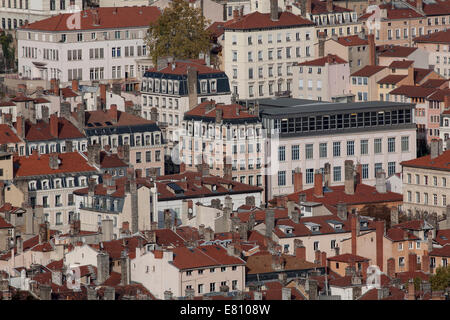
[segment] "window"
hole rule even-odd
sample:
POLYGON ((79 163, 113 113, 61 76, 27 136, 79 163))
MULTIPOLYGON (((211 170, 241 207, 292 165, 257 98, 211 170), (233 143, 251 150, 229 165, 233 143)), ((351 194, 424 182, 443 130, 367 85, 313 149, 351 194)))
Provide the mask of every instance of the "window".
POLYGON ((340 146, 341 148, 341 143, 339 142, 333 142, 333 156, 336 157, 340 157, 341 155, 341 151, 340 146))
POLYGON ((299 149, 300 151, 299 145, 294 145, 291 147, 292 159, 293 160, 299 160, 300 158, 300 153, 299 149))
POLYGON ((278 185, 281 186, 285 186, 286 184, 286 171, 279 171, 278 174, 278 185))
POLYGON ((198 291, 199 295, 201 293, 203 293, 203 284, 198 284, 198 291))
POLYGON ((398 246, 398 251, 402 251, 403 249, 403 243, 399 243, 398 246))
POLYGON ((319 249, 319 241, 315 241, 313 245, 314 249, 314 251, 320 250, 319 249))
POLYGON ((399 257, 398 262, 399 262, 399 266, 402 267, 405 265, 405 258, 403 257, 399 257))
POLYGON ((395 137, 390 137, 392 138, 388 138, 388 152, 391 152, 389 153, 395 152, 395 137))
POLYGON ((375 163, 374 168, 374 176, 376 177, 377 172, 382 171, 382 163, 375 163))
POLYGON ((286 160, 285 153, 285 146, 279 146, 278 151, 278 155, 279 161, 284 161, 286 160))
POLYGON ((306 183, 308 184, 312 184, 314 181, 314 169, 312 168, 308 168, 310 169, 306 169, 306 183))
POLYGON ((313 144, 306 144, 305 147, 305 158, 308 159, 313 159, 313 144))
POLYGON ((361 148, 361 155, 367 155, 368 153, 368 140, 366 139, 362 140, 361 140, 360 144, 361 148))
POLYGON ((389 176, 393 175, 396 171, 396 162, 388 162, 388 176, 389 176))
POLYGON ((320 143, 319 146, 319 157, 322 158, 327 158, 327 143, 320 143))
POLYGON ((351 141, 347 141, 347 156, 355 155, 354 154, 354 142, 352 139, 351 141))
POLYGON ((406 152, 409 151, 409 136, 402 136, 401 139, 401 148, 402 152, 406 152))
POLYGON ((215 292, 215 283, 210 283, 210 292, 215 292))
POLYGON ((333 180, 336 182, 341 181, 341 168, 340 166, 336 166, 334 167, 333 168, 333 180))
POLYGON ((369 177, 369 164, 362 164, 362 179, 368 179, 369 177))
POLYGON ((374 153, 376 154, 380 154, 382 151, 382 140, 381 138, 378 138, 374 139, 374 153))

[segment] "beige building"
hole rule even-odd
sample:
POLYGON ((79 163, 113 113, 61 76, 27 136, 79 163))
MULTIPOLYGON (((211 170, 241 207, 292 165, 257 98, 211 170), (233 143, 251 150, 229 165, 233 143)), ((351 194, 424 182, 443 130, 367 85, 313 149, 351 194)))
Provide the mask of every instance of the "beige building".
POLYGON ((383 66, 368 65, 351 74, 350 92, 354 94, 356 102, 365 101, 379 101, 377 82, 389 74, 389 69, 383 66))
POLYGON ((242 99, 273 97, 277 95, 289 95, 293 88, 293 62, 301 62, 315 56, 314 47, 316 36, 313 22, 289 12, 279 12, 276 5, 270 13, 254 12, 240 17, 224 24, 225 36, 222 53, 224 61, 225 71, 229 78, 232 93, 242 99))
POLYGON ((450 77, 450 30, 445 30, 443 31, 437 32, 419 37, 415 38, 414 41, 415 46, 428 52, 429 54, 429 58, 428 62, 430 66, 434 66, 435 71, 442 76, 446 77, 450 77))
POLYGON ((439 217, 446 213, 446 205, 450 204, 450 150, 442 151, 442 140, 432 140, 431 145, 431 154, 423 157, 401 163, 403 170, 403 189, 404 203, 403 208, 408 215, 415 215, 418 213, 426 213, 431 214, 436 212, 439 217))

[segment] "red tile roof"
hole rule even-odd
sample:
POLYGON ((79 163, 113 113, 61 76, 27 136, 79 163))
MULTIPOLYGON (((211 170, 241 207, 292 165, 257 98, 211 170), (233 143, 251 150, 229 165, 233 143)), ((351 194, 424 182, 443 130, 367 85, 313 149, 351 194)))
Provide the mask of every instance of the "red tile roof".
POLYGON ((450 44, 450 29, 448 29, 443 31, 435 32, 414 38, 413 41, 417 43, 441 43, 450 44))
POLYGON ((228 255, 226 249, 219 245, 205 245, 190 249, 186 247, 178 247, 171 250, 174 254, 173 265, 181 270, 215 266, 238 265, 244 265, 245 263, 242 259, 228 255))
POLYGON ((16 104, 12 101, 0 101, 0 107, 7 106, 16 106, 16 104))
POLYGON ((419 238, 413 234, 405 230, 398 228, 392 228, 386 231, 386 237, 393 241, 394 242, 404 241, 411 240, 420 240, 420 238, 419 238))
POLYGON ((303 66, 325 66, 325 64, 330 64, 328 65, 335 64, 344 64, 348 62, 336 55, 330 54, 327 55, 327 56, 320 58, 303 62, 298 64, 298 65, 303 66))
POLYGON ((350 35, 352 36, 347 36, 339 37, 336 41, 340 44, 346 46, 353 46, 364 45, 368 45, 368 41, 369 40, 360 38, 358 35, 350 35))
POLYGON ((96 172, 96 169, 88 164, 87 160, 77 152, 72 152, 68 153, 61 153, 57 155, 60 162, 58 169, 50 169, 49 162, 50 154, 45 154, 39 155, 35 154, 28 156, 18 156, 13 158, 14 166, 14 176, 19 177, 34 176, 47 175, 63 173, 88 172, 96 172))
POLYGON ((377 54, 381 57, 399 57, 406 58, 410 55, 415 51, 418 49, 415 47, 411 47, 392 45, 382 45, 376 47, 377 54))
MULTIPOLYGON (((327 14, 331 13, 327 10, 327 5, 326 1, 312 0, 311 3, 311 12, 313 15, 318 14, 327 14)), ((352 10, 342 7, 333 4, 332 10, 332 14, 333 13, 352 12, 352 10)))
POLYGON ((432 88, 424 88, 419 86, 407 85, 403 85, 399 87, 394 89, 395 90, 390 91, 390 95, 403 95, 410 98, 412 97, 417 98, 417 97, 424 98, 425 98, 431 95, 436 89, 432 88))
POLYGON ((9 223, 3 218, 0 215, 0 229, 7 228, 14 228, 14 226, 9 223))
POLYGON ((195 68, 199 74, 209 74, 224 73, 221 70, 210 67, 205 64, 204 60, 196 59, 196 60, 193 59, 189 60, 184 61, 180 60, 176 60, 174 63, 175 67, 173 68, 171 63, 168 63, 168 65, 162 69, 152 68, 147 69, 147 72, 154 72, 166 74, 187 75, 187 71, 188 67, 195 68))
MULTIPOLYGON (((46 122, 42 120, 37 120, 36 124, 31 123, 28 119, 25 122, 25 139, 29 141, 42 141, 58 139, 73 139, 86 137, 79 131, 77 127, 73 125, 70 121, 62 117, 58 117, 58 136, 56 137, 51 134, 50 125, 50 121, 46 122)), ((17 122, 13 124, 17 130, 17 122)))
POLYGON ((6 124, 0 124, 0 144, 20 143, 21 141, 19 138, 10 127, 6 124))
POLYGON ((425 224, 424 220, 411 220, 413 221, 409 221, 395 225, 395 228, 399 228, 404 229, 418 231, 424 230, 425 224))
MULTIPOLYGON (((427 2, 423 1, 423 10, 426 16, 437 16, 446 15, 450 14, 450 2, 447 0, 443 0, 439 1, 427 2)), ((409 4, 415 7, 416 7, 417 0, 406 0, 409 4)))
POLYGON ((288 199, 297 202, 300 193, 306 193, 306 200, 308 201, 317 202, 332 206, 336 206, 340 201, 348 205, 365 204, 373 203, 392 202, 403 201, 403 195, 398 193, 391 192, 381 193, 377 192, 375 187, 363 184, 357 184, 353 195, 346 194, 344 186, 331 186, 327 187, 333 192, 324 192, 324 197, 316 197, 314 194, 314 188, 312 188, 288 195, 288 199))
MULTIPOLYGON (((89 111, 85 113, 85 120, 86 125, 91 124, 94 126, 92 128, 108 127, 117 126, 127 126, 149 124, 155 124, 155 121, 147 120, 139 116, 117 110, 117 122, 113 121, 113 115, 111 109, 105 111, 101 110, 89 111), (106 122, 110 122, 112 124, 107 124, 106 122), (98 122, 100 126, 96 125, 98 122)), ((73 116, 77 119, 77 113, 73 111, 73 116)))
POLYGON ((406 75, 389 75, 376 82, 379 84, 396 84, 402 80, 406 77, 408 76, 406 75))
MULTIPOLYGON (((128 167, 128 164, 123 161, 123 160, 119 158, 117 154, 108 153, 104 151, 100 151, 100 167, 103 168, 113 168, 124 167, 128 167)), ((86 152, 83 153, 87 156, 89 154, 86 152)))
POLYGON ((430 252, 429 253, 430 256, 446 257, 450 257, 450 244, 446 244, 441 248, 435 248, 430 252))
MULTIPOLYGON (((156 22, 161 14, 160 10, 154 6, 143 6, 139 7, 136 6, 132 7, 110 7, 98 8, 94 10, 85 10, 80 13, 81 17, 81 28, 77 28, 76 31, 83 30, 95 30, 116 29, 134 27, 148 27, 151 22, 156 22), (95 12, 97 13, 98 23, 94 23, 95 12)), ((24 26, 19 29, 28 30, 51 31, 74 31, 74 29, 69 27, 71 25, 68 20, 72 17, 72 13, 56 15, 24 26)))
POLYGON ((225 23, 225 30, 229 29, 231 30, 236 29, 245 30, 254 29, 277 28, 285 28, 290 27, 310 25, 315 25, 312 21, 306 19, 289 12, 283 12, 279 13, 279 19, 275 21, 271 20, 270 13, 261 13, 256 11, 225 23))
POLYGON ((348 253, 345 254, 343 254, 327 258, 330 261, 334 261, 346 263, 354 263, 368 261, 371 259, 360 256, 348 253))
POLYGON ((430 169, 448 171, 450 171, 450 150, 445 150, 442 154, 435 158, 431 160, 431 155, 427 155, 422 157, 407 161, 400 162, 403 167, 412 167, 430 169))
POLYGON ((136 256, 136 249, 140 244, 144 245, 148 242, 141 236, 132 236, 134 237, 123 238, 118 240, 114 240, 103 242, 101 242, 101 245, 97 244, 91 244, 90 246, 98 251, 102 247, 104 251, 108 253, 111 259, 115 260, 120 259, 121 255, 123 251, 127 251, 128 255, 130 259, 134 259, 136 256))
POLYGON ((258 120, 259 118, 258 116, 250 114, 247 112, 246 108, 240 105, 236 104, 227 105, 223 104, 218 104, 213 101, 204 101, 202 103, 185 113, 185 116, 192 116, 216 119, 216 110, 222 110, 222 119, 226 120, 237 119, 253 119, 258 120))
MULTIPOLYGON (((406 295, 402 290, 395 287, 390 286, 389 289, 389 296, 385 298, 381 299, 382 300, 404 300, 406 295)), ((378 300, 378 289, 375 288, 368 291, 362 296, 358 299, 361 300, 378 300)))
POLYGON ((407 69, 412 65, 414 64, 414 61, 410 60, 403 60, 399 61, 393 61, 389 66, 389 68, 406 69, 407 69))
POLYGON ((386 68, 385 66, 379 66, 367 65, 350 75, 353 76, 370 77, 377 73, 386 68))
POLYGON ((156 243, 162 246, 167 246, 167 247, 171 246, 176 247, 184 246, 185 244, 185 240, 176 233, 173 231, 169 229, 159 229, 154 231, 156 235, 156 243))
POLYGON ((74 92, 71 88, 63 88, 60 90, 60 94, 65 98, 71 98, 79 96, 78 94, 74 92))
MULTIPOLYGON (((448 79, 429 79, 420 86, 425 87, 438 88, 440 87, 449 81, 448 79)), ((448 84, 447 87, 448 89, 448 84)))
MULTIPOLYGON (((262 253, 248 257, 246 266, 248 274, 258 274, 275 272, 276 270, 273 269, 272 263, 273 259, 272 254, 268 253, 262 253)), ((290 255, 280 255, 279 258, 281 263, 284 263, 284 271, 297 270, 314 269, 321 266, 314 263, 299 259, 300 258, 290 255)))
POLYGON ((438 230, 436 236, 434 240, 440 245, 442 246, 450 243, 450 229, 447 229, 443 230, 438 230))

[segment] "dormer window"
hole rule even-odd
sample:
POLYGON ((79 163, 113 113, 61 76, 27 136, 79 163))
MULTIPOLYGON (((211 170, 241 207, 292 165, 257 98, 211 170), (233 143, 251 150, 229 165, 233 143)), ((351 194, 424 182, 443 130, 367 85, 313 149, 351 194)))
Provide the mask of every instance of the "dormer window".
POLYGON ((210 82, 210 86, 211 92, 215 92, 217 91, 216 80, 211 80, 210 82))
POLYGON ((60 187, 61 189, 61 179, 56 179, 54 180, 55 186, 55 188, 59 189, 60 187))
POLYGON ((166 93, 167 87, 167 82, 166 80, 162 80, 161 85, 161 91, 162 93, 166 93))
POLYGON ((36 190, 36 181, 32 181, 30 182, 29 183, 29 190, 36 190))
POLYGON ((207 81, 201 81, 201 92, 203 93, 207 93, 207 81))
POLYGON ((176 95, 179 91, 179 83, 180 82, 176 81, 173 83, 173 90, 176 95))
POLYGON ((173 82, 172 81, 168 81, 168 93, 172 93, 173 91, 173 82))
POLYGON ((148 91, 151 92, 153 91, 153 79, 150 79, 148 82, 148 91))
POLYGON ((42 189, 45 190, 49 189, 49 184, 48 180, 43 180, 42 183, 42 189))
POLYGON ((154 92, 159 92, 160 84, 160 80, 158 79, 156 79, 155 82, 154 92))

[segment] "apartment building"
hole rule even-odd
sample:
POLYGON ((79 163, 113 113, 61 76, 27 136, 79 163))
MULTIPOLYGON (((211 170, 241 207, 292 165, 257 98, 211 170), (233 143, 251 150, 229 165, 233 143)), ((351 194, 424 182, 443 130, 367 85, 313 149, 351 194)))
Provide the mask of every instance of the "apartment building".
POLYGON ((146 177, 154 174, 159 175, 164 174, 164 150, 165 144, 161 130, 154 121, 144 119, 140 117, 126 112, 118 111, 116 105, 111 105, 109 110, 84 111, 83 106, 80 106, 72 115, 83 129, 90 145, 98 144, 106 150, 121 153, 126 153, 125 157, 127 162, 141 172, 141 176, 146 177))
POLYGON ((334 101, 339 98, 350 94, 350 69, 347 61, 336 55, 329 54, 321 58, 306 61, 294 66, 294 84, 292 96, 294 98, 323 101, 334 101))
POLYGON ((445 30, 433 33, 414 38, 414 43, 419 49, 423 49, 429 53, 429 58, 428 62, 430 66, 434 66, 434 71, 441 75, 445 77, 450 77, 450 30, 445 30))
POLYGON ((440 31, 445 30, 449 22, 450 16, 450 1, 446 0, 442 1, 431 0, 431 1, 418 0, 404 1, 403 0, 390 3, 384 3, 379 5, 380 10, 362 15, 359 19, 362 23, 374 17, 379 19, 380 28, 374 31, 368 29, 368 25, 364 24, 365 33, 374 33, 377 45, 387 44, 414 47, 414 37, 421 36, 440 31))
POLYGON ((167 140, 173 142, 173 132, 181 128, 181 124, 184 114, 205 100, 214 100, 218 103, 231 104, 231 96, 229 80, 225 72, 206 65, 203 60, 189 60, 187 61, 174 61, 162 68, 154 68, 148 69, 143 78, 141 86, 141 100, 142 112, 141 116, 145 119, 154 120, 161 124, 167 125, 167 140))
POLYGON ((225 71, 231 83, 232 93, 240 99, 271 97, 279 95, 290 95, 293 89, 293 62, 301 62, 315 56, 314 47, 316 37, 313 22, 289 12, 278 12, 278 6, 273 5, 270 13, 253 12, 224 23, 224 42, 222 51, 225 71))
POLYGON ((302 184, 305 188, 314 184, 314 173, 322 167, 333 158, 333 178, 328 185, 339 185, 343 183, 343 175, 344 161, 349 159, 362 164, 362 180, 364 184, 375 185, 375 173, 384 169, 389 175, 400 171, 400 161, 414 159, 416 155, 416 129, 413 121, 414 105, 410 104, 392 102, 338 103, 323 103, 307 100, 280 98, 278 99, 259 99, 260 114, 264 128, 270 132, 274 130, 279 135, 278 148, 274 154, 266 154, 274 160, 278 160, 279 165, 278 172, 267 177, 266 189, 269 193, 265 199, 272 199, 274 195, 287 194, 294 192, 294 174, 297 167, 303 171, 302 184))
POLYGON ((440 139, 444 142, 443 149, 443 150, 447 150, 447 143, 446 143, 450 138, 450 109, 446 110, 441 113, 440 121, 439 134, 439 139, 440 139))
POLYGON ((355 95, 355 101, 363 102, 364 101, 378 101, 379 99, 377 87, 377 82, 389 74, 389 69, 383 66, 377 65, 367 65, 355 72, 350 75, 351 79, 350 88, 350 92, 355 95))
POLYGON ((180 136, 179 149, 180 161, 184 162, 186 170, 196 171, 196 167, 203 162, 208 163, 210 174, 222 176, 243 183, 264 188, 264 164, 265 146, 262 129, 262 124, 259 119, 259 115, 247 110, 242 106, 235 104, 228 105, 219 104, 214 101, 205 101, 185 114, 183 124, 184 134, 180 136))
POLYGON ((245 261, 234 254, 233 247, 225 248, 219 245, 204 245, 192 248, 180 247, 169 250, 158 250, 136 251, 136 257, 131 260, 131 280, 140 282, 158 298, 164 299, 168 293, 172 297, 191 297, 222 292, 242 291, 245 287, 245 261))
POLYGON ((427 51, 420 49, 416 47, 408 47, 397 45, 388 44, 376 46, 377 64, 381 66, 389 66, 392 62, 397 61, 402 61, 406 60, 414 62, 414 67, 419 68, 424 68, 429 69, 429 64, 428 59, 429 55, 427 51))
POLYGON ((78 20, 72 21, 72 14, 62 14, 35 22, 22 27, 17 30, 18 47, 18 60, 19 78, 24 79, 41 79, 45 80, 58 79, 63 83, 67 83, 75 79, 82 81, 104 81, 136 78, 137 67, 136 60, 147 56, 146 45, 144 40, 150 22, 155 21, 160 15, 159 8, 148 6, 146 7, 112 7, 80 11, 78 20))
POLYGON ((447 144, 447 150, 442 152, 442 140, 431 140, 431 154, 429 155, 401 163, 403 175, 403 209, 410 215, 420 213, 437 213, 439 217, 446 213, 446 207, 449 203, 450 191, 449 162, 450 151, 447 144))
POLYGON ((76 10, 82 10, 84 6, 84 0, 52 0, 48 1, 44 0, 2 0, 0 3, 0 10, 1 28, 4 30, 11 30, 16 29, 29 23, 31 23, 48 18, 55 15, 68 13, 71 12, 76 12, 76 10))
POLYGON ((87 187, 80 189, 74 190, 74 198, 76 205, 76 210, 78 219, 83 230, 92 231, 97 231, 102 224, 102 220, 111 220, 112 224, 111 228, 114 239, 119 239, 121 234, 127 229, 133 234, 141 230, 150 230, 155 215, 157 203, 157 192, 153 184, 149 183, 145 180, 134 176, 135 172, 131 168, 131 174, 128 170, 126 177, 114 180, 110 174, 103 174, 103 183, 99 183, 94 180, 89 180, 87 187))
POLYGON ((370 59, 371 55, 370 51, 372 49, 369 43, 370 39, 367 38, 361 34, 357 34, 359 35, 343 36, 339 37, 335 35, 325 41, 324 46, 324 55, 333 54, 338 56, 349 63, 350 71, 352 74, 361 68, 366 65, 373 64, 370 59))

